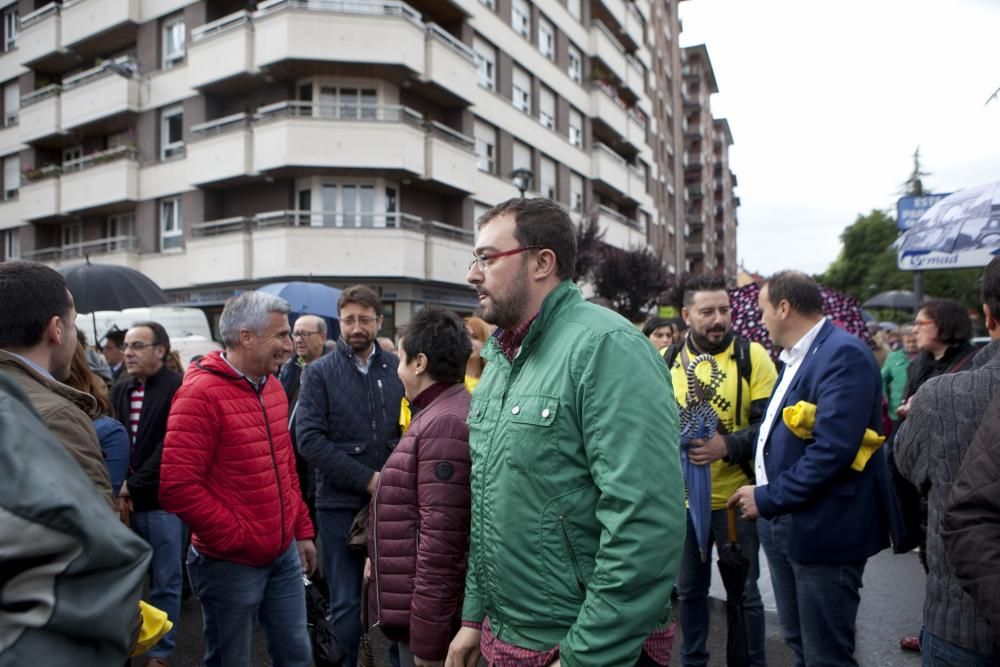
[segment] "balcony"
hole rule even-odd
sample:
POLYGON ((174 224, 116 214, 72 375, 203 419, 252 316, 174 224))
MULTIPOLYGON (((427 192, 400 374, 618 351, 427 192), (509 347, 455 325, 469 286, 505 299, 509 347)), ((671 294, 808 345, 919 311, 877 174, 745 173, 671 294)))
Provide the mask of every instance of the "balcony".
POLYGON ((598 82, 591 88, 590 99, 591 104, 590 115, 596 122, 601 122, 609 127, 619 137, 625 138, 628 133, 628 114, 624 104, 616 98, 614 91, 604 84, 598 82))
POLYGON ((90 154, 63 164, 61 180, 61 213, 72 213, 120 202, 138 200, 138 179, 139 167, 135 149, 124 146, 90 154))
POLYGON ((625 26, 627 10, 624 0, 600 0, 600 3, 609 16, 615 20, 619 26, 625 26))
POLYGON ((402 277, 464 285, 473 242, 473 232, 404 214, 367 214, 338 211, 275 211, 244 218, 232 218, 199 224, 192 229, 193 237, 186 242, 188 280, 193 284, 263 279, 287 275, 288 266, 296 266, 298 271, 320 275, 330 273, 330 266, 347 275, 402 277), (372 263, 368 254, 356 251, 360 247, 379 247, 379 262, 372 263))
POLYGON ((627 71, 628 65, 624 48, 609 29, 600 20, 593 20, 590 31, 590 50, 593 56, 600 59, 611 73, 622 82, 626 81, 628 77, 627 71))
POLYGON ((424 72, 425 36, 420 14, 404 2, 389 0, 374 2, 367 0, 268 0, 259 4, 254 16, 254 54, 256 68, 263 68, 287 61, 306 61, 386 65, 404 68, 420 73, 424 72))
POLYGON ((21 108, 19 112, 19 121, 22 139, 26 144, 62 133, 61 108, 61 87, 57 84, 52 84, 24 96, 21 101, 21 108))
POLYGON ((425 68, 424 79, 446 90, 464 101, 471 102, 477 88, 475 55, 471 49, 439 26, 429 22, 426 26, 425 57, 425 68))
POLYGON ((605 234, 603 240, 607 244, 622 250, 627 250, 647 244, 645 236, 639 228, 638 223, 605 206, 598 206, 598 224, 605 234))
POLYGON ((470 193, 475 192, 474 176, 478 168, 473 139, 435 121, 431 121, 426 137, 426 151, 424 177, 428 180, 443 184, 463 192, 470 193))
POLYGON ((685 246, 685 252, 686 256, 691 258, 702 257, 705 255, 705 246, 703 241, 688 241, 685 246))
POLYGON ((125 113, 138 113, 139 107, 140 85, 138 79, 132 77, 130 65, 127 61, 103 62, 99 66, 65 79, 62 86, 62 109, 63 129, 68 130, 125 113))
POLYGON ((253 174, 253 136, 250 126, 250 117, 245 113, 238 113, 191 127, 192 139, 187 146, 188 172, 194 185, 203 185, 235 179, 253 174))
POLYGON ((627 112, 627 128, 626 141, 640 151, 647 146, 647 136, 646 125, 642 116, 633 111, 627 112))
POLYGON ((647 190, 647 181, 646 174, 641 170, 630 165, 628 168, 628 194, 631 199, 637 202, 644 203, 650 199, 647 190))
POLYGON ((250 13, 243 10, 191 30, 191 42, 186 53, 189 65, 189 81, 192 88, 200 89, 226 79, 248 75, 255 71, 254 58, 254 32, 250 13))
POLYGON ((637 49, 645 44, 645 21, 634 5, 630 3, 626 9, 626 14, 624 24, 624 29, 625 33, 637 49))
POLYGON ((97 255, 103 255, 122 252, 134 252, 138 250, 138 238, 131 236, 119 236, 93 240, 71 245, 47 247, 23 253, 24 259, 42 262, 57 262, 97 255))
POLYGON ((62 18, 60 12, 61 8, 59 4, 52 2, 20 18, 21 30, 18 36, 19 57, 23 65, 44 71, 63 63, 72 62, 71 56, 62 49, 62 18))
POLYGON ((626 56, 626 76, 624 80, 626 86, 629 88, 640 98, 644 96, 646 92, 646 78, 644 66, 631 56, 626 56))
POLYGON ((25 220, 38 220, 58 216, 61 212, 59 166, 49 166, 35 170, 25 170, 19 194, 19 198, 22 204, 22 214, 25 220))
POLYGON ((628 166, 626 160, 603 144, 595 143, 592 153, 592 179, 600 182, 624 195, 629 193, 629 185, 628 166))
POLYGON ((90 38, 100 36, 104 37, 130 24, 139 24, 141 17, 140 8, 141 0, 70 0, 62 5, 62 47, 70 47, 90 38))

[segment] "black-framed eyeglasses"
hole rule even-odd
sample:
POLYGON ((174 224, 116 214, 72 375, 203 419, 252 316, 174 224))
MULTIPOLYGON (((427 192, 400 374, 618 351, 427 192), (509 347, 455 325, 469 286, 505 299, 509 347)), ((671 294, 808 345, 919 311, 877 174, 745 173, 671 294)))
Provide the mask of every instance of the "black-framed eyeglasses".
POLYGON ((137 352, 142 352, 143 350, 157 346, 159 343, 155 342, 151 343, 147 343, 140 341, 129 343, 124 341, 121 346, 121 351, 126 351, 130 349, 137 352))
POLYGON ((527 251, 542 248, 539 246, 523 246, 507 251, 488 254, 485 253, 475 256, 469 266, 470 271, 475 265, 480 271, 485 272, 489 267, 489 262, 498 258, 519 254, 527 251))
POLYGON ((320 334, 320 331, 299 331, 297 332, 293 332, 290 336, 294 339, 296 338, 307 339, 314 335, 320 334))

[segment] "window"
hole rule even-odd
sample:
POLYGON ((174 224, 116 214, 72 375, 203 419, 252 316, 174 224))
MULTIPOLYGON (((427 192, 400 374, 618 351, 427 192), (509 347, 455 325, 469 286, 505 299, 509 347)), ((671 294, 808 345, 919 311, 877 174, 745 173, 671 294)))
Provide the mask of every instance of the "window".
POLYGON ((557 197, 556 178, 556 163, 552 160, 543 156, 540 159, 540 186, 539 191, 542 196, 555 201, 557 197))
POLYGON ((180 250, 183 246, 182 205, 180 196, 161 200, 160 205, 160 217, 161 251, 180 250))
POLYGON ((530 36, 530 7, 527 0, 513 0, 512 5, 512 17, 511 21, 512 27, 517 33, 527 38, 530 36))
POLYGON ((3 161, 3 183, 4 199, 7 200, 15 199, 18 195, 20 184, 20 161, 18 153, 7 157, 3 161))
POLYGON ((554 92, 542 86, 539 92, 539 121, 544 127, 555 130, 555 107, 556 105, 554 92))
POLYGON ((183 18, 178 18, 164 23, 163 27, 162 44, 163 42, 162 65, 162 69, 168 69, 183 61, 185 57, 185 43, 186 35, 185 24, 183 18))
POLYGON ((20 93, 18 80, 16 79, 4 85, 3 96, 3 108, 4 114, 3 123, 4 127, 9 127, 17 123, 20 103, 20 93))
POLYGON ((473 44, 477 66, 477 76, 479 85, 493 91, 496 91, 496 53, 494 47, 490 44, 478 37, 475 37, 473 44))
POLYGON ((62 242, 62 248, 64 252, 68 251, 72 254, 77 255, 81 253, 82 249, 82 223, 78 221, 64 223, 61 230, 62 242))
POLYGON ((476 119, 474 126, 475 149, 478 159, 478 166, 479 170, 491 174, 495 173, 496 139, 496 128, 476 119))
POLYGON ((185 152, 182 132, 183 120, 183 110, 180 105, 166 109, 162 112, 161 129, 161 161, 185 152))
POLYGON ((575 46, 571 45, 568 48, 569 63, 567 72, 570 78, 577 83, 581 83, 583 78, 582 69, 582 56, 580 51, 575 46))
POLYGON ((582 212, 583 208, 583 178, 579 175, 575 173, 571 173, 570 178, 570 207, 572 211, 578 212, 582 212))
POLYGON ((76 167, 78 162, 83 158, 83 145, 75 145, 63 149, 62 154, 62 160, 64 168, 71 167, 76 167))
POLYGON ((342 88, 322 86, 319 92, 319 116, 324 117, 344 119, 369 119, 373 120, 377 118, 377 91, 373 89, 342 88))
POLYGON ((538 47, 543 56, 551 60, 555 61, 555 31, 551 23, 544 19, 539 19, 538 26, 538 47))
POLYGON ((105 239, 109 240, 105 245, 105 250, 110 251, 127 248, 129 239, 132 235, 134 224, 134 214, 130 213, 124 213, 122 214, 111 215, 106 219, 105 228, 105 239))
POLYGON ((533 171, 532 162, 531 149, 525 144, 515 140, 513 143, 512 170, 523 169, 533 171))
POLYGON ((3 28, 4 52, 7 52, 15 48, 18 34, 18 7, 16 2, 3 10, 3 28))
POLYGON ((323 209, 322 224, 327 227, 384 227, 386 220, 384 215, 375 215, 375 185, 357 184, 324 184, 322 188, 323 209))
POLYGON ((529 74, 524 70, 515 66, 513 69, 513 104, 516 109, 526 113, 531 113, 531 79, 529 74))
POLYGON ((20 238, 20 229, 12 229, 3 232, 3 258, 8 261, 13 260, 21 259, 20 238))
POLYGON ((570 15, 577 20, 581 20, 582 16, 581 0, 567 0, 567 9, 570 15))
POLYGON ((568 137, 571 144, 578 147, 582 147, 583 125, 583 121, 582 114, 576 110, 571 108, 569 111, 569 118, 568 137))

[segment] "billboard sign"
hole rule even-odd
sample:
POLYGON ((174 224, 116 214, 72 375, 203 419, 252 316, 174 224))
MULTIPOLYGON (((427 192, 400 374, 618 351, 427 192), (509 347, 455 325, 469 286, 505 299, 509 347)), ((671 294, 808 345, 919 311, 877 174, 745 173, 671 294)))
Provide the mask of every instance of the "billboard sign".
POLYGON ((1000 254, 1000 182, 962 190, 941 200, 931 208, 895 242, 898 267, 903 270, 918 270, 984 267, 995 256, 1000 254))
POLYGON ((915 196, 908 196, 899 199, 897 203, 897 225, 900 230, 904 231, 916 224, 923 215, 939 201, 945 198, 949 194, 939 194, 915 196))

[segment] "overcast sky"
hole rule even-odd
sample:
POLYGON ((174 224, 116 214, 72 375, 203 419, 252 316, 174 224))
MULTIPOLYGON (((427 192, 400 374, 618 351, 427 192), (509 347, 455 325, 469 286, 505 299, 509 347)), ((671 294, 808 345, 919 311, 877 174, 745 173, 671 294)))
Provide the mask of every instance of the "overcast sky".
POLYGON ((1000 0, 848 0, 819 2, 796 0, 689 0, 679 3, 683 28, 681 46, 706 43, 720 90, 710 101, 714 117, 727 117, 735 139, 730 158, 740 186, 738 258, 748 270, 766 273, 790 267, 816 273, 823 271, 840 251, 839 234, 858 217, 876 208, 894 208, 900 187, 912 171, 912 154, 919 144, 927 189, 943 193, 1000 179, 1000 100, 983 105, 1000 83, 1000 0))

